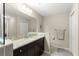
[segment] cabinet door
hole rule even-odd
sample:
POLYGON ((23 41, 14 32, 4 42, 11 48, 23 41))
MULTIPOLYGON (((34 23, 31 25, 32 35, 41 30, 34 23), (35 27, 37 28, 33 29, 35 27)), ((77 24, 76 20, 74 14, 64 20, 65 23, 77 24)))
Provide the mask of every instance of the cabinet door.
POLYGON ((26 56, 34 56, 34 54, 35 50, 34 52, 35 47, 34 49, 35 43, 36 42, 33 42, 25 46, 28 47, 26 49, 28 50, 26 51, 28 55, 26 56))
POLYGON ((13 51, 13 55, 16 56, 23 56, 24 54, 24 50, 22 46, 21 48, 19 48, 13 51))
POLYGON ((37 46, 38 45, 40 50, 39 51, 39 55, 41 55, 44 51, 44 38, 40 38, 37 42, 37 46))
POLYGON ((28 52, 28 56, 38 56, 42 55, 42 54, 44 50, 44 38, 42 38, 38 40, 29 44, 27 47, 28 47, 28 51, 26 52, 28 52))
POLYGON ((24 53, 23 51, 23 56, 28 56, 28 45, 26 45, 23 47, 24 53))
POLYGON ((34 56, 35 51, 34 50, 35 48, 34 47, 30 47, 27 52, 28 54, 28 56, 34 56))
POLYGON ((40 47, 37 45, 35 45, 31 47, 28 47, 28 52, 27 50, 28 56, 39 56, 40 51, 40 47))
POLYGON ((34 56, 39 56, 40 54, 40 46, 36 45, 35 47, 34 45, 34 56))

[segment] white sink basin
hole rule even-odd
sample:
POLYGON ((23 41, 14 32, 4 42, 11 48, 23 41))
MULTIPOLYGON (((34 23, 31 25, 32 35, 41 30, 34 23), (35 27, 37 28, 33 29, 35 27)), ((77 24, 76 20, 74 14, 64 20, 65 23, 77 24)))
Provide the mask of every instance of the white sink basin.
POLYGON ((31 38, 38 35, 39 34, 29 34, 24 37, 26 38, 31 38))

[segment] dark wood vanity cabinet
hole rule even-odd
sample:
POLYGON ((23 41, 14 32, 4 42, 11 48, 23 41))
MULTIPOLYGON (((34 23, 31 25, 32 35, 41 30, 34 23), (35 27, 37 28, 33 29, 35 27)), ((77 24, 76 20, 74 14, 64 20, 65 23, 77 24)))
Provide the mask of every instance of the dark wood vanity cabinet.
POLYGON ((19 48, 14 50, 13 53, 14 56, 38 56, 42 55, 42 54, 44 51, 44 41, 45 37, 41 38, 35 41, 23 46, 19 48))

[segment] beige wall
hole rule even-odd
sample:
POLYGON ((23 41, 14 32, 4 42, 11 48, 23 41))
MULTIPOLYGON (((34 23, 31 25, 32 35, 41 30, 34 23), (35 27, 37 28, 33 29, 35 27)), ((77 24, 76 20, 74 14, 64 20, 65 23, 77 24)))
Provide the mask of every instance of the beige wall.
MULTIPOLYGON (((68 38, 69 35, 68 30, 69 32, 68 27, 68 22, 69 24, 68 20, 69 22, 69 18, 68 14, 58 14, 60 15, 55 15, 44 17, 43 22, 43 31, 48 33, 52 34, 53 37, 55 34, 54 32, 56 32, 53 30, 58 29, 66 29, 65 38, 64 40, 53 40, 53 44, 52 45, 56 43, 57 44, 59 44, 56 46, 66 48, 70 47, 69 46, 69 36, 68 38)), ((52 39, 51 36, 50 38, 52 39)), ((47 40, 48 40, 48 39, 47 38, 47 40)), ((51 41, 51 40, 50 39, 50 41, 51 41)), ((49 43, 48 42, 48 44, 49 44, 49 43)))

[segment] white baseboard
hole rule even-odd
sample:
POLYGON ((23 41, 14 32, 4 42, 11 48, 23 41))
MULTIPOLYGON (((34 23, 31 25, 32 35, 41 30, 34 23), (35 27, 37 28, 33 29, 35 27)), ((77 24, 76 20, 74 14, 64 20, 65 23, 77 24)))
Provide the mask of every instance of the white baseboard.
POLYGON ((53 47, 64 49, 68 51, 70 51, 70 49, 68 48, 56 46, 53 47))
MULTIPOLYGON (((72 53, 70 50, 69 48, 59 47, 55 47, 58 48, 64 49, 72 53)), ((50 52, 46 51, 43 52, 47 54, 50 56, 52 54, 50 52)), ((73 55, 74 54, 72 54, 72 55, 73 55)))
POLYGON ((70 51, 69 48, 59 47, 68 51, 70 51))
MULTIPOLYGON (((68 51, 71 53, 72 53, 70 50, 69 48, 60 47, 56 47, 56 48, 60 48, 68 51)), ((72 55, 73 55, 74 54, 72 54, 72 55)))

